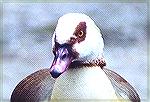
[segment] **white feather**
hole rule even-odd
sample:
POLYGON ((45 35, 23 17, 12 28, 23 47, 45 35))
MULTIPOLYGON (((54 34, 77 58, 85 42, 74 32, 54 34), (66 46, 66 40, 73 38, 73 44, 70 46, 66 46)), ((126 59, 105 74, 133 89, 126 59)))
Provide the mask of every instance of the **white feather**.
POLYGON ((54 86, 53 93, 51 97, 52 98, 52 102, 56 100, 60 100, 58 102, 62 100, 62 99, 64 100, 68 99, 69 100, 74 100, 81 99, 82 101, 84 100, 88 100, 92 99, 97 100, 117 100, 117 97, 114 90, 112 85, 111 84, 111 83, 106 75, 103 71, 103 70, 98 67, 84 67, 86 68, 82 68, 70 69, 64 73, 58 78, 57 79, 54 86))

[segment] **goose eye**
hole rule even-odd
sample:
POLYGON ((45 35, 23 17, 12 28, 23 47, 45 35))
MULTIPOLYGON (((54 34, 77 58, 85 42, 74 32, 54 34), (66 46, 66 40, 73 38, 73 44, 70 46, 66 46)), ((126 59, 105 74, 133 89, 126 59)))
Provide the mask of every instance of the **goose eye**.
POLYGON ((82 37, 84 34, 83 30, 82 32, 81 30, 78 34, 79 37, 82 37))

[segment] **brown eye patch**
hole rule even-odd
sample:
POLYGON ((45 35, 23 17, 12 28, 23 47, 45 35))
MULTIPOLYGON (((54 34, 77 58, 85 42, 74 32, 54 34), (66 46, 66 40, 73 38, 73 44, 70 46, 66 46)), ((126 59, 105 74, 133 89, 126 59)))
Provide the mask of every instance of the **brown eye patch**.
POLYGON ((86 36, 86 29, 87 25, 86 27, 86 22, 80 22, 75 29, 74 33, 72 34, 76 36, 74 37, 70 37, 70 38, 67 43, 71 45, 74 45, 75 43, 79 43, 85 40, 86 36))
POLYGON ((73 35, 75 35, 77 37, 76 40, 78 43, 79 43, 85 40, 86 34, 86 22, 80 22, 75 29, 75 31, 73 35))

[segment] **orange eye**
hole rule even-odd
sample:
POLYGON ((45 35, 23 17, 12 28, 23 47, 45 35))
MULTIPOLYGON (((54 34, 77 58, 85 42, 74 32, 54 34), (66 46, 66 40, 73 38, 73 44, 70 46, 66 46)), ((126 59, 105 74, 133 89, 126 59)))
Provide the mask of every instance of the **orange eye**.
POLYGON ((79 37, 82 37, 84 34, 83 30, 82 32, 81 30, 78 34, 79 37))

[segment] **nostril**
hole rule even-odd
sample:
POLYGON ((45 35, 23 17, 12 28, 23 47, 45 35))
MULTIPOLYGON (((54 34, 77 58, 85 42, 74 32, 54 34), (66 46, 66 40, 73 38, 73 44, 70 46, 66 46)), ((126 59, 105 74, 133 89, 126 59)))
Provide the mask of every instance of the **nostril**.
POLYGON ((53 78, 58 78, 62 73, 59 72, 55 70, 52 70, 50 73, 53 78))

